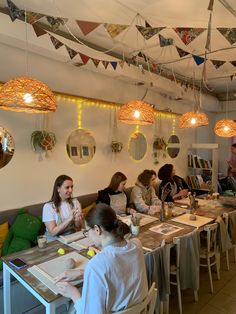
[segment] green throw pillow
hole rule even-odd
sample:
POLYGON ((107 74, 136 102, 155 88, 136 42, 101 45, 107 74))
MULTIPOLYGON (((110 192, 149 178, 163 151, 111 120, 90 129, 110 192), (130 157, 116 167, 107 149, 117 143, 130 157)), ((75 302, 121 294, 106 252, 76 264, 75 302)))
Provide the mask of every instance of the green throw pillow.
POLYGON ((41 219, 28 213, 26 213, 24 209, 20 209, 16 218, 16 219, 11 228, 12 234, 13 232, 14 237, 16 237, 31 241, 34 243, 38 242, 37 241, 37 236, 41 227, 42 223, 41 219))
POLYGON ((6 256, 8 254, 8 250, 12 239, 13 238, 13 234, 12 234, 11 230, 9 230, 5 238, 4 239, 2 249, 2 256, 6 256))
POLYGON ((8 250, 7 254, 9 255, 15 252, 21 251, 26 249, 31 248, 31 244, 29 240, 23 239, 18 237, 14 237, 11 242, 9 247, 8 250))

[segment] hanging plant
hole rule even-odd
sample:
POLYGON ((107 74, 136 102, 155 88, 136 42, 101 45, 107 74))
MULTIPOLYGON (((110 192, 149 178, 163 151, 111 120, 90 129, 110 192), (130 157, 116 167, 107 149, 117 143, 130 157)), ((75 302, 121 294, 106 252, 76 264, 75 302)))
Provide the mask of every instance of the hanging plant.
POLYGON ((56 137, 54 133, 43 130, 42 131, 36 130, 38 131, 34 131, 31 135, 31 144, 34 150, 41 149, 45 151, 51 151, 54 147, 56 143, 56 137))

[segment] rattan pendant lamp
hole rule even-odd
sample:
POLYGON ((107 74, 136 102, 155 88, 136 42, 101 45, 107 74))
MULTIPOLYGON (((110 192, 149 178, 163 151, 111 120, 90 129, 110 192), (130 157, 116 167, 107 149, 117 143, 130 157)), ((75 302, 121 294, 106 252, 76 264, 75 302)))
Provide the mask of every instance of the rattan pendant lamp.
POLYGON ((194 110, 189 112, 184 113, 179 119, 179 127, 182 128, 195 128, 208 125, 208 118, 204 112, 200 111, 201 103, 201 88, 200 86, 200 90, 198 98, 195 89, 194 90, 194 95, 195 99, 194 110))
POLYGON ((45 113, 52 112, 56 111, 56 100, 55 96, 48 86, 40 81, 32 78, 28 76, 29 71, 28 60, 28 48, 27 25, 27 13, 25 9, 25 16, 26 50, 26 70, 27 76, 21 76, 14 79, 8 81, 1 87, 0 92, 0 109, 10 110, 18 112, 35 113, 45 113))
POLYGON ((224 137, 231 137, 236 136, 236 123, 234 120, 228 119, 228 86, 227 84, 227 88, 226 105, 226 118, 221 120, 217 121, 214 128, 214 131, 217 136, 224 137))

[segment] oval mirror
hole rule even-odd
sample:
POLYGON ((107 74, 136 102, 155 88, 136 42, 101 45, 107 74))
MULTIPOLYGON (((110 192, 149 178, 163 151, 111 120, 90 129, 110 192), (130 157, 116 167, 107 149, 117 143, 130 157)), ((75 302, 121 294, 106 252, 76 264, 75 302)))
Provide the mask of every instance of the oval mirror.
POLYGON ((2 168, 9 163, 12 158, 15 149, 14 140, 12 136, 5 128, 1 127, 0 128, 0 168, 2 168))
POLYGON ((128 152, 129 150, 129 155, 135 160, 140 160, 145 156, 147 149, 147 142, 145 137, 142 133, 136 132, 130 136, 129 143, 128 152))
POLYGON ((180 149, 180 141, 177 135, 171 135, 168 141, 167 151, 169 156, 172 158, 176 158, 178 156, 180 149))
POLYGON ((70 134, 67 140, 66 147, 69 158, 76 164, 85 164, 89 162, 93 157, 95 153, 96 149, 96 145, 95 140, 90 131, 91 130, 81 129, 77 129, 70 134))

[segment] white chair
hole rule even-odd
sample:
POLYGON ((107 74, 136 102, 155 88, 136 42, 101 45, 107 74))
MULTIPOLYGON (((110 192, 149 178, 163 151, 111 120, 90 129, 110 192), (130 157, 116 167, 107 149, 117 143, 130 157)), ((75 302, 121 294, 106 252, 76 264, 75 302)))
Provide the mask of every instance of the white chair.
POLYGON ((217 244, 216 239, 218 224, 214 223, 212 224, 205 225, 203 230, 206 231, 206 243, 205 245, 201 245, 200 252, 200 266, 207 267, 208 267, 208 271, 210 282, 211 293, 213 294, 213 287, 212 278, 211 267, 215 265, 216 265, 217 275, 218 280, 220 280, 219 261, 219 260, 217 256, 217 244), (206 263, 203 262, 204 258, 206 261, 206 263))
POLYGON ((141 314, 139 313, 146 314, 153 314, 155 306, 157 294, 157 289, 155 289, 155 284, 154 282, 149 290, 148 294, 145 299, 141 302, 128 308, 127 309, 116 312, 112 312, 112 314, 141 314))
MULTIPOLYGON (((176 262, 174 265, 170 265, 170 284, 175 285, 177 288, 178 299, 179 309, 179 313, 182 314, 182 307, 181 288, 180 267, 181 255, 184 255, 186 260, 186 252, 188 255, 189 258, 190 256, 189 263, 191 260, 191 258, 195 259, 196 256, 196 263, 194 263, 193 267, 196 272, 197 283, 196 284, 197 288, 194 292, 194 299, 196 303, 198 300, 198 289, 197 291, 199 284, 199 234, 196 233, 199 231, 195 231, 191 233, 180 237, 177 237, 173 239, 173 243, 175 244, 176 252, 176 262), (196 246, 193 242, 192 249, 192 251, 184 252, 183 250, 181 253, 181 241, 184 241, 186 246, 188 240, 189 241, 194 241, 193 239, 198 242, 196 246), (193 254, 192 258, 190 255, 193 254)), ((189 287, 187 282, 187 287, 189 287)), ((181 287, 184 288, 186 287, 181 287)))

